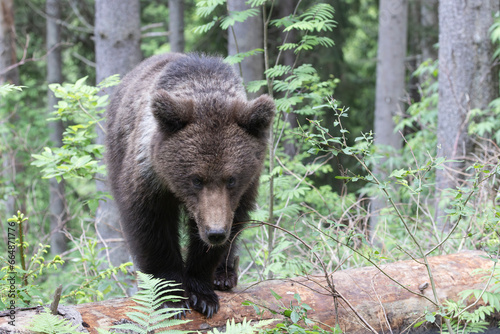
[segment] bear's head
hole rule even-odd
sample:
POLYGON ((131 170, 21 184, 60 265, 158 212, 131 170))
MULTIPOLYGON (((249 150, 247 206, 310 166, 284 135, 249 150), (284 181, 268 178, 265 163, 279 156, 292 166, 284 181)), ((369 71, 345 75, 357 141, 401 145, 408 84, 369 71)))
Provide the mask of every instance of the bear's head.
POLYGON ((275 107, 272 99, 267 94, 251 101, 223 96, 216 96, 196 101, 190 98, 174 96, 165 91, 159 91, 153 99, 151 106, 158 127, 152 147, 152 160, 155 173, 161 181, 186 207, 190 217, 196 222, 200 238, 207 244, 213 246, 224 244, 229 238, 234 218, 238 219, 238 209, 248 210, 256 195, 259 178, 267 148, 269 129, 273 119, 275 107))

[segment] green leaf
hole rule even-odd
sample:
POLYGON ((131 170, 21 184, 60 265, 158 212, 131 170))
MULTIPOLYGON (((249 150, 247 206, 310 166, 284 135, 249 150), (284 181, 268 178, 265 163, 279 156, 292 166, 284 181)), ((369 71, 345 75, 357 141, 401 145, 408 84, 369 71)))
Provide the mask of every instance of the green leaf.
POLYGON ((206 24, 199 26, 195 27, 193 30, 194 33, 204 34, 206 33, 213 28, 218 21, 219 20, 218 17, 214 17, 212 21, 206 24))
POLYGON ((293 323, 297 323, 300 319, 300 315, 294 310, 293 310, 290 315, 290 319, 291 319, 293 323))
POLYGON ((406 170, 402 169, 398 169, 400 170, 394 170, 390 175, 390 177, 401 178, 406 175, 406 170))
POLYGON ((254 55, 263 53, 265 51, 262 49, 258 48, 246 52, 240 53, 238 53, 234 55, 230 55, 225 58, 225 62, 232 65, 240 62, 247 57, 253 56, 254 55))
POLYGON ((249 18, 259 15, 259 10, 254 8, 251 8, 246 10, 240 11, 231 11, 228 16, 224 17, 221 22, 221 28, 225 30, 232 26, 236 23, 239 22, 243 22, 249 18))
POLYGON ((200 0, 196 2, 196 13, 197 15, 202 17, 206 17, 212 13, 218 6, 223 4, 227 1, 223 0, 200 0))
POLYGON ((275 292, 271 289, 270 288, 271 293, 276 300, 279 300, 283 298, 280 296, 275 292))
POLYGON ((0 96, 5 96, 9 93, 13 92, 14 91, 22 91, 23 88, 25 88, 25 86, 17 86, 12 84, 6 83, 8 84, 2 84, 4 85, 0 86, 0 96))

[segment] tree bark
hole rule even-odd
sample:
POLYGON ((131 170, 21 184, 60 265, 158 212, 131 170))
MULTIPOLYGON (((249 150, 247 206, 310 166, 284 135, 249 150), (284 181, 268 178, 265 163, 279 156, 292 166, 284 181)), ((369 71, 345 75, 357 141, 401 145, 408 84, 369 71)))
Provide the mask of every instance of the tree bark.
MULTIPOLYGON (((47 27, 47 76, 47 81, 49 84, 54 83, 62 83, 62 72, 61 49, 58 45, 61 41, 60 25, 56 22, 61 19, 61 11, 60 0, 46 0, 47 27)), ((51 252, 55 254, 60 254, 67 249, 67 239, 62 231, 67 220, 66 211, 65 190, 63 181, 58 183, 56 178, 49 179, 50 189, 50 202, 49 206, 51 239, 50 237, 51 252)), ((64 129, 62 121, 54 121, 49 123, 50 133, 50 139, 53 144, 58 147, 62 147, 62 138, 64 129)), ((52 113, 57 102, 57 99, 51 90, 48 90, 48 114, 52 113)))
MULTIPOLYGON (((122 77, 141 61, 142 55, 140 49, 140 9, 139 0, 97 0, 95 4, 95 35, 96 71, 96 81, 100 82, 111 75, 118 74, 122 77)), ((120 227, 118 210, 114 201, 109 200, 100 202, 96 214, 96 225, 102 246, 108 247, 106 254, 111 262, 115 266, 131 260, 125 242, 116 240, 124 240, 120 227)), ((109 192, 109 188, 106 182, 97 181, 97 191, 109 192)), ((98 135, 97 144, 105 144, 105 135, 98 126, 97 129, 98 135)), ((111 94, 113 89, 108 89, 103 93, 111 94)))
MULTIPOLYGON (((413 323, 424 319, 425 313, 436 311, 436 306, 424 298, 415 294, 421 294, 430 299, 434 300, 427 270, 421 262, 410 260, 381 265, 382 272, 373 267, 358 268, 335 272, 330 276, 337 292, 338 314, 335 310, 334 299, 326 288, 325 276, 311 276, 307 278, 295 278, 284 280, 270 280, 245 288, 240 288, 235 292, 217 292, 222 306, 219 311, 211 320, 194 311, 186 316, 191 323, 168 328, 195 331, 205 331, 215 328, 223 329, 228 319, 234 318, 236 322, 241 322, 245 318, 254 322, 263 319, 282 319, 279 313, 273 315, 263 307, 264 313, 257 316, 252 306, 243 306, 242 303, 247 300, 278 312, 282 311, 281 306, 298 306, 293 294, 299 294, 302 301, 314 309, 307 313, 308 319, 315 321, 323 327, 335 327, 337 318, 340 328, 346 333, 370 333, 367 328, 360 320, 360 316, 376 331, 386 333, 399 333, 406 329, 411 333, 440 333, 435 325, 427 323, 417 329, 413 329, 413 323), (271 295, 271 289, 283 298, 279 302, 271 295), (385 273, 402 285, 398 285, 387 277, 385 273)), ((460 301, 459 293, 467 289, 485 289, 486 281, 484 273, 471 274, 476 270, 491 270, 493 263, 482 251, 470 251, 461 253, 427 258, 435 281, 437 294, 442 302, 446 300, 460 301)), ((81 316, 71 316, 80 319, 77 325, 85 324, 85 328, 91 333, 97 333, 97 328, 108 329, 113 323, 127 319, 126 313, 133 311, 134 302, 129 299, 116 299, 102 302, 77 305, 76 309, 81 316)), ((30 322, 35 311, 17 314, 16 329, 21 329, 30 322)), ((0 314, 0 331, 8 328, 7 319, 0 314)), ((466 301, 470 304, 476 300, 466 301)), ((71 313, 64 309, 63 313, 71 313)))
MULTIPOLYGON (((407 27, 408 5, 407 0, 381 0, 379 14, 378 51, 377 60, 375 114, 374 129, 374 142, 381 150, 386 151, 385 146, 395 150, 402 148, 402 137, 394 131, 395 127, 393 117, 404 112, 403 100, 405 83, 405 62, 407 43, 407 27)), ((380 210, 385 207, 385 199, 382 193, 371 200, 370 237, 374 238, 380 210)), ((375 173, 383 181, 386 176, 378 166, 382 163, 378 162, 374 169, 375 173)))
MULTIPOLYGON (((15 42, 16 38, 14 20, 14 11, 13 0, 0 0, 0 85, 7 83, 19 85, 19 73, 17 67, 8 70, 12 65, 16 64, 16 49, 15 42)), ((15 156, 15 151, 6 145, 7 149, 2 152, 2 175, 5 181, 6 189, 14 189, 15 185, 15 178, 17 166, 15 156)), ((6 215, 10 217, 16 213, 16 197, 9 192, 5 201, 3 201, 6 211, 6 215)), ((14 114, 9 114, 7 122, 14 123, 18 117, 14 114)), ((7 143, 11 141, 6 134, 2 134, 2 140, 7 143)))
POLYGON ((172 52, 184 52, 185 45, 184 32, 184 0, 169 0, 169 34, 170 48, 172 52))
POLYGON ((452 222, 447 221, 444 202, 446 189, 454 189, 461 184, 460 172, 464 167, 463 160, 472 149, 470 139, 467 133, 469 113, 471 109, 478 108, 485 109, 497 94, 496 87, 498 79, 494 77, 491 60, 493 50, 489 36, 489 28, 493 22, 493 13, 497 11, 499 4, 496 0, 458 2, 451 0, 441 0, 439 4, 439 74, 438 131, 437 135, 439 151, 437 156, 460 161, 446 163, 444 169, 436 171, 436 206, 435 217, 439 231, 447 231, 452 227, 452 222))
POLYGON ((14 22, 14 11, 13 0, 0 0, 0 78, 0 84, 8 83, 19 84, 19 74, 17 68, 14 68, 6 72, 5 72, 8 68, 16 63, 16 49, 15 42, 16 38, 14 22))
MULTIPOLYGON (((243 22, 237 22, 234 26, 229 28, 228 33, 228 54, 233 55, 259 48, 264 49, 263 34, 263 27, 262 14, 257 15, 249 18, 243 22)), ((264 59, 262 53, 245 58, 241 63, 241 74, 245 84, 251 81, 263 79, 264 69, 264 59)), ((245 0, 227 0, 227 8, 229 13, 249 9, 251 7, 245 3, 245 0)), ((254 98, 262 93, 249 93, 249 98, 254 98)), ((237 72, 240 73, 240 67, 236 65, 237 72)))

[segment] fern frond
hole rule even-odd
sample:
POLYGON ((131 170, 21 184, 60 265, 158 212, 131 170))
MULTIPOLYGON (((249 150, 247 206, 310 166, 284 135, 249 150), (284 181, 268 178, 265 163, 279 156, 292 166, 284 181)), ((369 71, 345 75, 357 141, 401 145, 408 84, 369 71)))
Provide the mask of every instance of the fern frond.
MULTIPOLYGON (((136 311, 125 314, 135 323, 120 324, 112 327, 114 329, 124 329, 138 333, 142 333, 146 334, 153 331, 189 322, 191 320, 170 319, 186 309, 181 308, 171 308, 165 309, 160 306, 167 301, 173 302, 178 301, 182 298, 170 293, 183 290, 176 287, 180 285, 172 281, 166 281, 161 279, 155 278, 151 275, 138 272, 138 284, 140 289, 132 299, 139 305, 131 307, 136 311)), ((161 333, 186 333, 186 331, 170 331, 161 331, 161 333)))
POLYGON ((80 333, 77 331, 78 325, 72 325, 69 320, 50 314, 48 309, 45 309, 46 312, 36 315, 28 327, 29 330, 37 333, 56 334, 75 334, 80 333))

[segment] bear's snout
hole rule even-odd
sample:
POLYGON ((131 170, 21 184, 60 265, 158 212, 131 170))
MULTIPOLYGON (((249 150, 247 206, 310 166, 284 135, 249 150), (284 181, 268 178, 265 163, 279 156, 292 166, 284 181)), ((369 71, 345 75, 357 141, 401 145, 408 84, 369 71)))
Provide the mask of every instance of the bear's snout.
POLYGON ((227 232, 223 229, 211 229, 213 230, 209 230, 206 232, 206 236, 211 245, 217 246, 222 244, 226 242, 227 238, 227 232))
POLYGON ((206 187, 201 190, 196 213, 194 214, 195 220, 198 226, 200 237, 208 246, 220 246, 226 243, 229 238, 234 214, 232 207, 231 209, 229 194, 225 187, 206 187))

